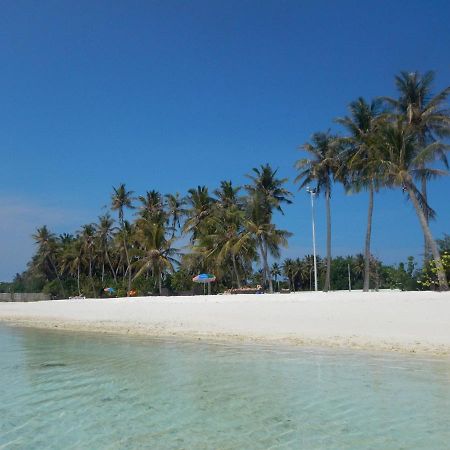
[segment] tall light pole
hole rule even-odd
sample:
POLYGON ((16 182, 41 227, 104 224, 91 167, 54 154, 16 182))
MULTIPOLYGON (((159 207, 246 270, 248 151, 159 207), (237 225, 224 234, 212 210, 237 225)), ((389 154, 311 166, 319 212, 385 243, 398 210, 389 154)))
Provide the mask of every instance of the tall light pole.
POLYGON ((315 233, 315 224, 314 203, 314 196, 316 195, 317 191, 317 190, 313 188, 307 187, 306 190, 310 195, 311 199, 312 217, 312 231, 313 247, 314 269, 314 279, 315 291, 318 291, 317 268, 316 250, 315 233))

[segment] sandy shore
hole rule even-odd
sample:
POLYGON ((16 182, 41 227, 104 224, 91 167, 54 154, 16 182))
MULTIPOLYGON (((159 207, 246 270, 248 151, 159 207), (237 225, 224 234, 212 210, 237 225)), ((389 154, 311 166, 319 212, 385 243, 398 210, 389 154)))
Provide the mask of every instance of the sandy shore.
POLYGON ((450 354, 450 293, 412 292, 381 292, 377 293, 345 292, 320 293, 305 293, 225 296, 169 297, 144 297, 129 299, 97 299, 50 301, 29 303, 0 303, 0 321, 21 325, 72 330, 115 332, 156 336, 176 336, 188 338, 226 339, 279 342, 301 345, 322 346, 334 346, 354 348, 450 354))

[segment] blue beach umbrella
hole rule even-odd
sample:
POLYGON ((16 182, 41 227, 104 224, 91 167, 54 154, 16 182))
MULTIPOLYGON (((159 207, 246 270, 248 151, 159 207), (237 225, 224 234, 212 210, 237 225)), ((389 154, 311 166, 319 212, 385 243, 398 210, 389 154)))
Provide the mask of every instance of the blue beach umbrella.
POLYGON ((211 294, 211 290, 210 283, 216 281, 216 277, 214 275, 210 274, 203 273, 193 277, 192 281, 198 283, 203 283, 204 287, 204 291, 205 289, 205 285, 208 284, 208 294, 211 294))

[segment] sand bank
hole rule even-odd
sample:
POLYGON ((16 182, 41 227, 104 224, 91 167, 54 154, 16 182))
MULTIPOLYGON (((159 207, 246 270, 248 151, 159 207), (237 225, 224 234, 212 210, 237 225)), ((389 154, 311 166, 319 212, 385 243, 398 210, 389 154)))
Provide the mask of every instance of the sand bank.
POLYGON ((173 297, 142 297, 126 299, 98 299, 47 301, 28 303, 0 303, 0 320, 14 324, 61 329, 128 333, 162 337, 167 336, 176 336, 188 338, 229 339, 251 341, 280 342, 292 344, 318 346, 333 346, 353 348, 450 354, 450 293, 414 292, 336 292, 324 293, 307 293, 219 296, 173 297))

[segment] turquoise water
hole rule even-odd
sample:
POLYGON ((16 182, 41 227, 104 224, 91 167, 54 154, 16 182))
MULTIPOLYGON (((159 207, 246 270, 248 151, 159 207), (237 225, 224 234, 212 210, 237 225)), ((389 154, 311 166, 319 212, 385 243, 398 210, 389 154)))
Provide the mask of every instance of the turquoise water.
POLYGON ((275 347, 176 342, 107 335, 96 335, 0 327, 0 448, 16 449, 196 449, 450 449, 450 360, 393 354, 376 354, 275 347))

